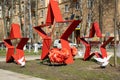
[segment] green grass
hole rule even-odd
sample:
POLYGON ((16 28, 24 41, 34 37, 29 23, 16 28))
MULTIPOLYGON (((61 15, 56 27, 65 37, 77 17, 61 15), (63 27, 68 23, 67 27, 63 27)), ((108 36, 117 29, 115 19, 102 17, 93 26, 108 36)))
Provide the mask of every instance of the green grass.
POLYGON ((6 54, 6 50, 4 49, 2 50, 0 50, 0 56, 5 56, 6 54))
MULTIPOLYGON (((35 54, 34 51, 35 50, 31 50, 30 52, 27 50, 24 51, 25 55, 40 55, 41 53, 41 48, 38 53, 39 54, 35 54)), ((6 50, 4 49, 2 50, 0 50, 0 56, 5 56, 6 54, 6 50)))
MULTIPOLYGON (((34 52, 34 50, 30 50, 32 51, 30 52, 27 50, 25 50, 25 55, 36 55, 34 52)), ((38 55, 42 54, 41 53, 41 49, 40 49, 37 54, 38 55)))
MULTIPOLYGON (((109 65, 105 68, 104 69, 100 68, 100 66, 92 59, 89 61, 84 61, 81 59, 75 59, 74 63, 69 65, 61 65, 63 66, 52 65, 42 64, 40 60, 36 60, 28 61, 26 62, 26 66, 23 68, 19 67, 21 66, 14 63, 10 63, 0 62, 0 69, 3 69, 13 71, 19 73, 26 74, 24 75, 29 75, 37 77, 46 79, 47 80, 119 80, 120 78, 120 58, 117 59, 118 63, 118 67, 117 68, 113 67, 114 63, 114 59, 113 56, 110 60, 110 65, 109 65)), ((34 50, 31 50, 31 52, 27 51, 25 51, 25 55, 35 55, 34 50)), ((6 52, 5 50, 0 50, 0 56, 5 56, 6 52)), ((39 50, 38 57, 41 53, 41 50, 39 50)))
MULTIPOLYGON (((116 68, 112 66, 113 64, 113 58, 110 59, 110 64, 112 65, 109 65, 105 68, 104 69, 100 68, 100 66, 92 59, 89 61, 84 61, 81 59, 75 59, 74 64, 58 66, 48 65, 40 63, 40 60, 27 61, 26 64, 27 65, 23 68, 20 67, 20 65, 17 65, 13 63, 10 63, 0 62, 0 68, 3 69, 13 71, 15 72, 24 74, 33 76, 43 78, 49 80, 119 80, 120 78, 120 68, 119 64, 118 65, 118 67, 116 68)), ((120 59, 118 57, 118 63, 119 63, 120 63, 120 59)))

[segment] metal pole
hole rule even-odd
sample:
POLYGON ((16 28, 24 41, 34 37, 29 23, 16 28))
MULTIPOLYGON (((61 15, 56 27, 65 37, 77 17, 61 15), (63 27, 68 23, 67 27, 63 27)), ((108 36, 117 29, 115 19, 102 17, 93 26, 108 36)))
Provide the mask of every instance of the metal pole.
POLYGON ((117 61, 116 48, 116 28, 117 16, 117 0, 115 0, 115 5, 114 18, 114 44, 115 42, 114 47, 114 66, 117 67, 117 61))

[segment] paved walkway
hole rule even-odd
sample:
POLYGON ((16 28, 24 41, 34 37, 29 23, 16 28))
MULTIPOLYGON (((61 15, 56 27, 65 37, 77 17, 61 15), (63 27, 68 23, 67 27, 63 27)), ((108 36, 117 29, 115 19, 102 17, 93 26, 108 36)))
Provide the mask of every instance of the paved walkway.
POLYGON ((6 79, 13 80, 46 80, 44 79, 38 78, 26 75, 13 72, 5 70, 0 69, 0 80, 8 80, 6 79))
MULTIPOLYGON (((0 80, 8 80, 6 79, 13 80, 46 80, 44 79, 39 78, 26 75, 22 74, 9 71, 0 69, 0 80)), ((39 59, 39 55, 33 55, 31 56, 25 56, 26 58, 26 60, 32 60, 39 59)), ((0 57, 0 61, 5 61, 5 57, 0 57)))
MULTIPOLYGON (((25 57, 26 60, 31 60, 40 59, 40 55, 28 55, 26 56, 25 57)), ((0 61, 5 61, 6 58, 4 56, 0 56, 0 61)))

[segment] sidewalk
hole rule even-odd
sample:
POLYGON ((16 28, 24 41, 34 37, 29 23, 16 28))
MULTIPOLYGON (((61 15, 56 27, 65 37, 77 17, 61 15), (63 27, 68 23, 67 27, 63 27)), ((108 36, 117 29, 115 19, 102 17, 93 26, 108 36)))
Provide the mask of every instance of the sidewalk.
MULTIPOLYGON (((13 80, 46 80, 44 79, 39 78, 26 75, 18 73, 17 73, 10 71, 0 69, 0 80, 8 80, 6 79, 13 80)), ((38 55, 33 55, 31 56, 26 56, 26 60, 32 60, 39 59, 40 56, 38 55)), ((0 57, 0 61, 5 61, 5 57, 1 56, 3 57, 0 57)))
MULTIPOLYGON (((40 59, 40 55, 27 55, 29 56, 25 56, 26 61, 27 60, 31 60, 40 59)), ((6 57, 4 56, 0 56, 0 61, 5 61, 6 57)))
POLYGON ((0 80, 8 80, 6 79, 13 80, 46 80, 44 79, 38 78, 26 75, 13 72, 5 70, 0 69, 0 80))

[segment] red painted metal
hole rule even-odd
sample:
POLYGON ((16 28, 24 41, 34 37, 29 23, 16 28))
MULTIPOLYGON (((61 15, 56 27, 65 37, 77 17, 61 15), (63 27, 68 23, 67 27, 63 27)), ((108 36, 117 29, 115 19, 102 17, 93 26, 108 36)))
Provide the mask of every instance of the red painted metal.
POLYGON ((99 24, 96 22, 95 21, 92 25, 91 29, 90 30, 89 38, 91 38, 95 36, 96 33, 96 36, 101 38, 102 36, 102 34, 100 30, 99 24))
POLYGON ((44 38, 43 40, 43 44, 41 57, 42 60, 46 58, 47 56, 48 58, 48 53, 50 49, 51 43, 51 38, 44 38))
POLYGON ((89 43, 83 38, 79 38, 79 42, 80 40, 82 44, 83 43, 85 46, 86 50, 85 51, 84 60, 88 60, 95 55, 98 57, 102 57, 101 56, 98 52, 91 53, 91 47, 90 43, 89 43))
POLYGON ((89 43, 83 38, 93 38, 95 35, 95 33, 97 37, 101 38, 102 36, 102 34, 100 30, 99 25, 97 22, 94 22, 90 30, 90 32, 89 37, 85 37, 79 38, 78 36, 78 40, 84 44, 86 48, 84 56, 84 60, 88 60, 89 59, 93 56, 96 55, 98 57, 103 57, 101 58, 107 57, 107 55, 106 48, 105 48, 107 44, 113 40, 115 38, 113 37, 109 37, 109 39, 103 43, 100 47, 100 50, 102 54, 101 54, 97 52, 91 53, 91 47, 90 43, 89 43))
POLYGON ((19 25, 18 24, 14 24, 14 22, 11 26, 11 28, 10 35, 8 39, 4 39, 4 42, 6 46, 8 49, 6 55, 6 62, 13 62, 15 59, 16 63, 21 64, 17 61, 24 56, 24 53, 23 48, 26 43, 27 43, 28 39, 29 38, 22 38, 22 37, 19 25), (20 41, 15 49, 14 45, 13 47, 11 40, 16 39, 18 39, 19 37, 20 41), (16 53, 15 51, 16 48, 16 53))
POLYGON ((109 37, 108 40, 103 43, 100 47, 100 48, 102 54, 102 58, 107 57, 107 52, 105 46, 106 48, 106 45, 110 43, 114 38, 115 37, 109 37))
POLYGON ((22 37, 19 24, 14 24, 14 23, 10 25, 12 26, 11 29, 9 38, 12 39, 22 38, 22 37))
MULTIPOLYGON (((73 63, 73 57, 71 53, 71 49, 69 45, 68 40, 67 40, 70 35, 75 29, 77 26, 81 21, 77 20, 76 20, 72 21, 72 22, 68 27, 67 29, 63 34, 60 39, 61 40, 62 48, 65 48, 69 50, 70 56, 65 62, 67 64, 73 63)), ((40 28, 44 26, 36 26, 38 27, 34 27, 35 31, 43 38, 43 45, 42 49, 41 60, 44 60, 47 56, 48 58, 48 54, 50 53, 48 53, 50 49, 51 42, 51 38, 40 28)))
MULTIPOLYGON (((33 27, 38 34, 43 38, 43 44, 41 58, 39 59, 44 60, 47 56, 48 58, 48 53, 50 49, 51 42, 52 42, 50 37, 41 29, 41 26, 35 26, 37 27, 33 27)), ((42 27, 43 27, 43 26, 42 25, 42 27)))
POLYGON ((14 55, 14 46, 12 44, 10 39, 4 39, 4 42, 6 46, 8 49, 6 53, 6 62, 10 62, 13 61, 12 55, 14 55))
POLYGON ((46 24, 48 24, 52 25, 54 21, 54 18, 56 22, 62 22, 63 21, 61 12, 60 11, 59 7, 58 2, 54 0, 50 0, 48 7, 47 17, 46 22, 46 24))
POLYGON ((60 10, 58 6, 58 2, 55 0, 50 0, 48 7, 48 11, 46 21, 47 22, 43 25, 38 26, 34 27, 35 31, 43 38, 43 45, 42 49, 41 60, 43 60, 48 57, 48 56, 50 49, 51 44, 52 40, 51 42, 51 37, 48 36, 42 29, 42 27, 53 25, 54 21, 58 23, 60 23, 71 22, 71 23, 68 27, 67 29, 63 34, 60 39, 61 40, 62 48, 64 48, 68 49, 69 53, 70 53, 70 57, 67 59, 65 61, 66 64, 70 64, 73 63, 73 57, 71 51, 71 49, 69 45, 68 40, 67 40, 70 35, 71 33, 72 35, 72 33, 81 21, 77 20, 73 20, 63 21, 62 16, 60 10))
MULTIPOLYGON (((88 60, 89 59, 91 54, 90 55, 91 50, 91 46, 90 45, 84 38, 80 38, 80 41, 84 44, 86 49, 84 55, 85 53, 84 58, 84 60, 88 60)), ((92 56, 91 55, 91 57, 92 57, 92 56)))
POLYGON ((50 53, 48 53, 50 49, 51 42, 52 42, 50 37, 42 30, 42 27, 44 27, 48 26, 53 25, 55 19, 56 22, 60 22, 63 21, 62 16, 60 12, 60 10, 58 6, 58 2, 54 0, 50 0, 48 7, 47 17, 46 20, 46 24, 34 27, 35 31, 43 38, 43 44, 41 58, 39 59, 44 60, 47 56, 48 58, 48 54, 50 53))
POLYGON ((63 48, 69 49, 68 50, 70 54, 70 57, 67 59, 65 61, 66 64, 70 64, 73 63, 73 57, 71 51, 70 44, 69 46, 68 38, 79 24, 81 21, 79 20, 76 20, 72 21, 72 22, 68 27, 65 32, 64 32, 60 38, 62 47, 63 48))

